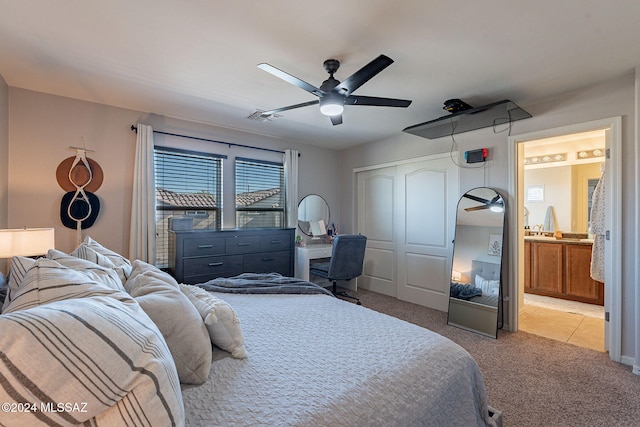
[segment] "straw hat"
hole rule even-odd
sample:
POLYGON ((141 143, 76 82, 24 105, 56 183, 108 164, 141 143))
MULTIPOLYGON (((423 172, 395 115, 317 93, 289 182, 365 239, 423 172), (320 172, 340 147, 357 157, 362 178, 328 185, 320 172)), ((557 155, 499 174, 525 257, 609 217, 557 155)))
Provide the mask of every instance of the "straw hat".
POLYGON ((73 164, 76 156, 63 160, 58 166, 56 172, 56 178, 58 183, 62 189, 68 192, 73 192, 78 188, 83 188, 89 192, 95 192, 101 185, 103 181, 103 172, 99 164, 91 158, 86 158, 90 168, 90 171, 83 162, 78 162, 74 167, 73 164))

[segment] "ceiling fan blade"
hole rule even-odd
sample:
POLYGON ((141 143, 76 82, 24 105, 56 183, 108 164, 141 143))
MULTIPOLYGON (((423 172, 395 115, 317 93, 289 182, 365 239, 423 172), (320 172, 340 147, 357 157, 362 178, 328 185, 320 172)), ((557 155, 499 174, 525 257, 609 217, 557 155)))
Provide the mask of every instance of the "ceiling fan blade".
POLYGON ((338 115, 336 116, 329 116, 331 120, 331 121, 334 126, 339 125, 343 123, 342 119, 342 115, 338 115))
POLYGON ((266 63, 261 63, 256 66, 261 69, 281 79, 302 89, 319 97, 325 95, 326 93, 318 88, 302 80, 266 63))
POLYGON ((345 104, 354 105, 374 106, 397 107, 406 108, 413 102, 410 100, 387 98, 374 97, 364 96, 352 95, 345 98, 345 104))
POLYGON ((313 100, 315 101, 311 101, 280 108, 267 111, 264 111, 260 114, 264 115, 273 114, 298 108, 304 107, 312 105, 317 105, 319 102, 319 100, 313 100))
POLYGON ((333 91, 345 96, 349 95, 369 80, 394 62, 392 59, 384 55, 381 55, 347 78, 335 87, 333 91))
POLYGON ((482 206, 477 206, 473 207, 465 208, 465 211, 469 212, 472 211, 483 210, 488 209, 491 207, 488 205, 480 205, 482 206))
POLYGON ((466 193, 462 196, 467 198, 487 205, 491 203, 491 201, 477 196, 472 195, 468 193, 466 193))

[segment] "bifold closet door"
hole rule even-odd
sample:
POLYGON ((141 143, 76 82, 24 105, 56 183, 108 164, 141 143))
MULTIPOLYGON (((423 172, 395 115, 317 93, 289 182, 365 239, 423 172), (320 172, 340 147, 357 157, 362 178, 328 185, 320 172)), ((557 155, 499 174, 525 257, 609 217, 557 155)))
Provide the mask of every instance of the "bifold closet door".
POLYGON ((455 213, 458 196, 458 171, 448 156, 435 156, 419 161, 365 171, 357 173, 358 193, 358 232, 368 236, 367 254, 365 258, 365 273, 359 284, 368 289, 447 312, 452 248, 455 226, 455 213))

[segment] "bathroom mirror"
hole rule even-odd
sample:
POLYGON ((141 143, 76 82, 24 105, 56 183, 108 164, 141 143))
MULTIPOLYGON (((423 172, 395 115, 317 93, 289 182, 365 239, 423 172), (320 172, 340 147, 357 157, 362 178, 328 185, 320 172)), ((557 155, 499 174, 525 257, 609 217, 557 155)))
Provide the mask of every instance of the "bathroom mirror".
POLYGON ((504 234, 505 202, 503 197, 495 190, 485 187, 479 187, 466 192, 458 201, 448 315, 448 324, 491 337, 496 338, 499 324, 499 316, 502 312, 501 301, 502 296, 501 287, 502 243, 505 238, 504 234))
POLYGON ((314 194, 311 194, 304 197, 300 202, 298 206, 298 227, 303 234, 307 236, 316 236, 326 234, 326 227, 329 225, 330 215, 329 207, 325 199, 318 195, 314 194))

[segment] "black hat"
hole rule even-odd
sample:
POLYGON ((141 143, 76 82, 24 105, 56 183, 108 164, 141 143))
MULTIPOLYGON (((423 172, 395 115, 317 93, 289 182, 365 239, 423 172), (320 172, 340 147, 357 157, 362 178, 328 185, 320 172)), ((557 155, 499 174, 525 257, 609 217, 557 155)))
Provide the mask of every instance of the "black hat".
POLYGON ((100 201, 96 195, 87 191, 80 190, 67 192, 63 197, 61 203, 60 215, 63 226, 73 229, 77 229, 78 220, 81 224, 81 229, 85 229, 91 227, 96 220, 100 209, 100 201))

